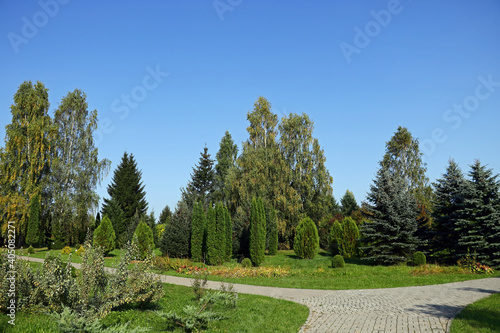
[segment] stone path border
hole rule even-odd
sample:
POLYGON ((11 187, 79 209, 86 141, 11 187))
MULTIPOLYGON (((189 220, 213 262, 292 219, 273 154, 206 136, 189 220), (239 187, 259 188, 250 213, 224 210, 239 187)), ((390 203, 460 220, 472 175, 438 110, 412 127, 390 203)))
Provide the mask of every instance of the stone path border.
MULTIPOLYGON (((467 305, 492 294, 500 292, 500 277, 436 285, 379 289, 355 290, 328 290, 283 288, 234 284, 234 292, 266 296, 292 301, 308 306, 310 311, 308 319, 299 332, 307 333, 334 332, 334 333, 353 332, 363 333, 368 332, 386 333, 393 332, 419 333, 423 332, 442 333, 449 332, 451 320, 467 305)), ((186 286, 191 286, 194 279, 164 275, 159 275, 162 282, 186 286)), ((211 289, 219 289, 222 282, 208 281, 207 287, 211 289)), ((41 258, 17 257, 21 259, 42 262, 41 258)), ((114 269, 106 267, 106 272, 113 273, 114 269)), ((80 264, 72 263, 76 268, 80 268, 80 264)))

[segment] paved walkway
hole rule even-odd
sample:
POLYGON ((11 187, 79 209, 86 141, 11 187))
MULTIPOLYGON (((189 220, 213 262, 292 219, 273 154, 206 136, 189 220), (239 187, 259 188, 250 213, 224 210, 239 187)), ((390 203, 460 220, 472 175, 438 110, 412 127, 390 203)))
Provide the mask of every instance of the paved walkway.
MULTIPOLYGON (((397 332, 418 333, 422 332, 444 333, 449 331, 452 318, 457 314, 467 305, 492 294, 500 292, 500 277, 428 286, 359 290, 343 290, 339 291, 308 289, 281 288, 233 284, 235 292, 267 296, 293 301, 308 306, 310 310, 309 318, 299 332, 310 333, 330 332, 335 333, 349 332, 370 333, 375 332, 380 333, 397 332)), ((193 279, 163 275, 160 275, 161 282, 187 286, 191 286, 193 279)), ((208 280, 207 288, 218 289, 222 283, 208 280)), ((29 258, 29 260, 43 262, 43 259, 29 258)), ((106 268, 108 272, 112 273, 114 269, 106 268)), ((80 264, 73 264, 76 268, 80 268, 80 264)), ((19 257, 24 260, 29 257, 19 257)))

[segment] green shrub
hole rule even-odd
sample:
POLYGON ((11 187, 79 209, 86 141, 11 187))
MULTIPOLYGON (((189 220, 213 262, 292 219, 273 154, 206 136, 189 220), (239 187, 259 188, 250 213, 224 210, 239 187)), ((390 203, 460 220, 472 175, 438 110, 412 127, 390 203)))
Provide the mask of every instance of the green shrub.
POLYGON ((250 218, 250 247, 249 251, 251 260, 254 266, 259 266, 263 262, 265 257, 266 235, 266 218, 262 198, 253 198, 251 205, 250 218))
POLYGON ((27 250, 29 254, 34 254, 35 252, 34 248, 30 245, 27 250))
POLYGON ((343 257, 340 255, 335 255, 332 260, 332 267, 335 268, 343 268, 345 266, 345 262, 343 257))
POLYGON ((152 251, 154 247, 154 238, 153 233, 151 229, 145 222, 141 220, 136 229, 133 236, 133 242, 137 249, 137 260, 144 260, 147 256, 152 254, 152 251))
POLYGON ((65 246, 61 251, 61 254, 70 254, 72 250, 71 249, 69 246, 65 246))
POLYGON ((304 258, 313 259, 317 252, 319 247, 319 238, 317 229, 312 219, 307 217, 301 220, 296 230, 296 233, 294 241, 294 251, 300 258, 304 258))
POLYGON ((413 258, 413 264, 416 266, 421 266, 426 264, 426 257, 424 253, 420 251, 418 251, 414 253, 413 258))
POLYGON ((115 238, 116 240, 115 232, 111 223, 110 219, 106 216, 104 216, 98 228, 94 232, 94 238, 93 242, 94 246, 100 247, 104 250, 104 255, 106 255, 110 252, 115 248, 115 238))
POLYGON ((330 251, 332 255, 336 255, 341 253, 342 251, 343 253, 342 244, 342 240, 344 232, 342 226, 338 220, 335 220, 330 230, 330 251))
POLYGON ((246 268, 247 268, 252 266, 252 263, 250 259, 248 258, 244 258, 241 263, 242 266, 246 268))
POLYGON ((76 252, 76 253, 78 256, 82 256, 82 255, 85 251, 84 247, 82 246, 80 246, 76 252))

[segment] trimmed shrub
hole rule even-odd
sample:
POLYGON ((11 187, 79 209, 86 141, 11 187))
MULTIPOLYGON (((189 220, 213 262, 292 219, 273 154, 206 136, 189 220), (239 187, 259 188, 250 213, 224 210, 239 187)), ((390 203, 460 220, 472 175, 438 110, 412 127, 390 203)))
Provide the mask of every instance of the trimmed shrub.
POLYGON ((151 229, 145 222, 141 220, 136 229, 133 236, 133 243, 137 248, 137 260, 144 260, 147 256, 152 254, 152 251, 154 247, 154 238, 153 233, 151 229))
POLYGON ((65 246, 61 251, 61 254, 70 254, 72 250, 71 249, 69 246, 65 246))
POLYGON ((278 246, 278 233, 277 222, 276 211, 272 208, 269 215, 268 226, 269 233, 268 250, 268 254, 271 255, 275 255, 277 254, 278 246))
POLYGON ((253 198, 251 206, 250 217, 250 258, 254 266, 259 266, 264 260, 265 255, 266 231, 266 219, 265 215, 263 202, 261 198, 253 198))
POLYGON ((247 268, 252 266, 252 263, 250 259, 248 258, 244 258, 241 263, 242 266, 246 268, 247 268))
POLYGON ((335 268, 343 268, 345 266, 345 262, 343 257, 340 255, 335 255, 332 260, 332 267, 335 268))
POLYGON ((313 259, 317 252, 319 247, 319 238, 317 229, 315 224, 311 218, 307 217, 302 219, 297 227, 294 242, 294 252, 301 258, 313 259))
POLYGON ((94 246, 102 247, 105 255, 112 251, 115 247, 115 238, 116 240, 115 232, 111 223, 110 219, 106 216, 104 216, 98 228, 94 232, 94 237, 93 242, 94 246))
POLYGON ((330 251, 332 255, 336 255, 341 253, 342 251, 343 253, 342 244, 342 240, 344 232, 343 228, 339 221, 337 219, 333 224, 330 231, 330 251))
POLYGON ((35 252, 34 248, 30 245, 27 250, 28 252, 28 254, 34 254, 35 252))
POLYGON ((413 258, 413 264, 416 266, 421 266, 426 264, 426 257, 424 253, 420 251, 418 251, 414 253, 413 258))
POLYGON ((28 224, 26 238, 26 243, 30 245, 39 245, 41 236, 40 233, 40 199, 38 194, 31 199, 29 210, 28 224))
POLYGON ((195 202, 193 208, 191 227, 191 256, 192 260, 197 262, 201 262, 203 258, 203 243, 205 230, 206 218, 203 208, 202 204, 198 202, 195 202))

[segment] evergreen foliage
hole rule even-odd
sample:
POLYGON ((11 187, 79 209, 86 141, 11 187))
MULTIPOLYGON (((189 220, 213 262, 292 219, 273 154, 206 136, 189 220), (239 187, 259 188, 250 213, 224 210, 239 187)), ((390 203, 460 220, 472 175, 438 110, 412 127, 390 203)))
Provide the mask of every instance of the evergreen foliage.
POLYGON ((169 206, 167 205, 166 205, 161 212, 159 217, 158 224, 165 224, 165 225, 169 223, 172 217, 172 213, 169 206))
POLYGON ((444 175, 433 184, 435 191, 433 203, 434 208, 433 215, 434 222, 431 243, 431 247, 434 253, 439 255, 438 260, 443 263, 450 264, 456 263, 458 259, 455 254, 458 247, 459 234, 457 228, 457 222, 461 219, 462 209, 464 202, 464 190, 467 184, 463 174, 458 165, 451 159, 444 175))
POLYGON ((344 230, 342 225, 339 220, 335 220, 331 228, 330 233, 330 250, 333 256, 334 255, 344 253, 343 244, 344 230))
POLYGON ((155 246, 154 241, 153 233, 151 229, 148 224, 143 221, 141 221, 137 227, 134 233, 133 240, 133 245, 137 247, 137 255, 139 260, 144 260, 148 255, 152 255, 152 252, 155 246))
POLYGON ((348 258, 354 257, 356 254, 357 243, 360 236, 359 230, 354 220, 350 217, 346 217, 342 222, 343 226, 343 244, 342 248, 344 252, 340 254, 348 258))
POLYGON ((227 130, 224 136, 221 140, 219 150, 216 155, 217 164, 215 166, 215 173, 214 196, 215 201, 221 201, 226 204, 228 200, 228 194, 225 189, 226 177, 228 175, 230 168, 234 167, 237 156, 238 150, 237 146, 232 139, 231 135, 227 130))
POLYGON ((193 208, 191 228, 191 259, 194 261, 201 262, 203 259, 203 244, 205 231, 206 217, 201 203, 195 201, 193 208))
POLYGON ((357 203, 353 193, 351 191, 347 190, 346 191, 346 192, 342 198, 341 199, 341 211, 344 216, 349 216, 355 211, 359 209, 359 207, 357 203))
POLYGON ((264 260, 265 252, 266 230, 266 221, 263 202, 261 197, 257 198, 253 198, 251 207, 250 216, 250 258, 254 266, 259 266, 264 260))
POLYGON ((212 202, 215 183, 215 172, 213 167, 214 161, 212 160, 207 147, 205 147, 197 165, 194 169, 186 189, 182 189, 182 197, 191 210, 194 202, 198 201, 202 203, 204 209, 207 209, 208 205, 212 202))
POLYGON ((418 226, 417 223, 418 212, 417 202, 413 194, 408 190, 405 181, 396 175, 387 171, 382 168, 378 171, 376 179, 371 187, 367 197, 368 202, 364 206, 364 211, 371 223, 364 223, 362 232, 366 246, 361 249, 367 253, 367 259, 372 259, 381 264, 395 264, 407 262, 417 247, 421 242, 415 235, 418 226))
POLYGON ((160 244, 160 248, 163 254, 172 257, 182 258, 189 257, 190 253, 191 233, 191 216, 187 204, 181 200, 177 205, 171 221, 165 228, 160 244))
POLYGON ((313 259, 317 252, 319 247, 319 238, 317 229, 315 224, 311 218, 307 217, 302 219, 297 228, 295 237, 294 242, 294 251, 298 257, 302 258, 313 259))
POLYGON ((277 222, 276 211, 273 209, 271 209, 270 212, 267 217, 268 217, 267 225, 268 235, 268 254, 271 255, 275 255, 277 254, 278 246, 278 231, 277 222))
POLYGON ((225 225, 226 239, 225 244, 226 242, 225 259, 226 261, 230 261, 232 257, 233 249, 233 225, 231 217, 228 208, 224 205, 225 225))
POLYGON ((116 236, 116 247, 121 248, 125 245, 127 238, 127 222, 125 218, 124 213, 120 206, 115 198, 111 198, 108 202, 108 205, 103 208, 103 216, 106 215, 110 220, 113 226, 116 236))
POLYGON ((414 253, 413 258, 413 264, 416 266, 422 266, 426 264, 426 257, 424 253, 420 251, 418 251, 414 253))
POLYGON ((335 268, 341 268, 345 267, 345 262, 343 257, 342 256, 337 254, 337 255, 334 256, 332 260, 332 267, 335 268))
POLYGON ((116 240, 115 232, 111 223, 111 222, 107 216, 104 216, 101 223, 98 228, 94 232, 94 239, 93 244, 97 247, 101 247, 104 253, 107 254, 112 251, 115 247, 115 238, 116 240))
POLYGON ((40 218, 40 199, 38 194, 32 197, 30 205, 29 218, 26 239, 26 243, 30 245, 35 245, 35 246, 39 245, 41 239, 39 218, 40 218))
POLYGON ((98 227, 99 226, 101 221, 101 217, 100 212, 97 212, 95 219, 94 228, 94 229, 98 227))
POLYGON ((206 237, 207 262, 210 265, 217 265, 219 257, 218 249, 217 244, 217 237, 216 230, 217 232, 216 212, 215 208, 209 204, 207 212, 206 237))

